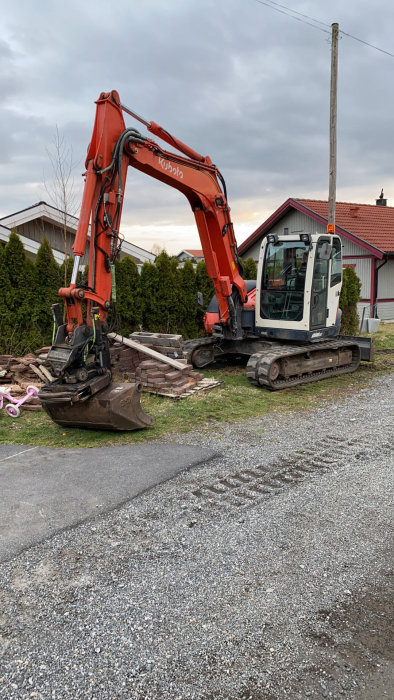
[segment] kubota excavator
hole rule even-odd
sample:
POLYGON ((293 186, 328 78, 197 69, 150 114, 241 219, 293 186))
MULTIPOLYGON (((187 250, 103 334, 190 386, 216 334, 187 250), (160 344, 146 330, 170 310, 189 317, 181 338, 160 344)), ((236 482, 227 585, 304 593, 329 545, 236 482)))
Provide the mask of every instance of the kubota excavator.
POLYGON ((153 419, 143 412, 140 405, 140 387, 134 384, 112 384, 107 318, 115 296, 114 263, 121 247, 119 232, 128 166, 133 167, 178 190, 186 196, 194 214, 209 275, 213 282, 216 300, 210 337, 185 342, 185 349, 194 365, 200 367, 225 354, 248 355, 247 375, 251 383, 276 389, 356 370, 360 361, 360 346, 356 339, 340 339, 338 305, 341 283, 341 242, 337 236, 303 233, 293 236, 269 235, 262 243, 257 283, 246 283, 243 278, 223 177, 209 157, 200 155, 154 122, 148 122, 121 103, 117 91, 101 94, 96 103, 96 114, 92 137, 87 153, 85 183, 77 233, 73 246, 74 263, 70 286, 59 290, 59 296, 65 301, 67 318, 64 324, 59 303, 52 307, 57 330, 47 359, 57 379, 41 389, 39 396, 44 407, 54 421, 64 425, 119 430, 132 430, 152 425, 153 419), (149 132, 168 144, 179 153, 164 150, 161 145, 132 128, 126 128, 123 116, 124 111, 143 123, 149 132), (86 249, 90 225, 89 273, 87 284, 77 285, 79 266, 86 249))

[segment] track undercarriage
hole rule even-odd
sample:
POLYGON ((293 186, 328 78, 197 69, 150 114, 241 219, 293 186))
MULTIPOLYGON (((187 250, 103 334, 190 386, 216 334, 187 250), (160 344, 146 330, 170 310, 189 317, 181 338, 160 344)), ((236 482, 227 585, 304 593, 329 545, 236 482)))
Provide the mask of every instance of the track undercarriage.
MULTIPOLYGON (((187 353, 189 361, 197 367, 203 367, 225 356, 232 355, 245 355, 249 357, 246 368, 246 373, 250 383, 256 386, 264 386, 273 391, 321 380, 330 377, 352 372, 358 368, 361 359, 361 349, 355 340, 347 340, 343 338, 300 345, 283 344, 278 342, 261 340, 250 340, 230 342, 222 342, 214 336, 185 342, 184 349, 187 353)), ((362 358, 372 360, 372 350, 370 356, 362 358)))
POLYGON ((252 384, 258 386, 265 386, 273 391, 321 380, 330 377, 352 372, 358 368, 360 361, 360 350, 358 346, 349 342, 337 340, 302 347, 298 346, 277 346, 268 351, 254 353, 249 359, 246 370, 247 377, 252 384))

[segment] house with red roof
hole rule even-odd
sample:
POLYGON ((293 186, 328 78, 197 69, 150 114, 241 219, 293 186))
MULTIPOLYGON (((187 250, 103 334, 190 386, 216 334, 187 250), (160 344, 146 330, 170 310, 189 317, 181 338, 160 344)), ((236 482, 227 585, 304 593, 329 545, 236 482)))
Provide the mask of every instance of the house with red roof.
POLYGON ((197 263, 204 260, 204 254, 202 249, 186 249, 188 250, 183 250, 176 256, 181 263, 187 260, 190 260, 197 263))
MULTIPOLYGON (((382 196, 376 200, 376 205, 336 202, 336 233, 341 237, 343 246, 343 266, 352 266, 361 281, 361 298, 357 308, 361 319, 375 316, 387 321, 394 321, 394 207, 387 206, 387 202, 382 196)), ((251 256, 257 263, 262 239, 269 233, 279 234, 305 232, 326 234, 328 211, 328 201, 289 198, 237 248, 243 259, 251 256)))

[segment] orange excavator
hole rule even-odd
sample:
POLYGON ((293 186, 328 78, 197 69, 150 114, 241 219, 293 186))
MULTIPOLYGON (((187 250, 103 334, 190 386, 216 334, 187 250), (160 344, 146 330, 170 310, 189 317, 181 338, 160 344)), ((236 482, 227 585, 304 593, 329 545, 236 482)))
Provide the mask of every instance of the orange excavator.
POLYGON ((57 331, 47 359, 56 377, 55 381, 43 387, 40 393, 41 403, 54 421, 64 425, 124 430, 131 430, 151 425, 153 420, 142 411, 139 399, 140 386, 129 384, 114 384, 111 380, 111 370, 107 320, 114 294, 114 264, 121 247, 119 231, 128 166, 133 167, 181 191, 188 199, 194 213, 203 248, 208 271, 213 281, 222 325, 229 328, 230 336, 241 337, 240 312, 247 295, 245 284, 241 276, 234 234, 222 176, 209 157, 198 154, 154 122, 147 122, 122 104, 116 91, 101 94, 98 100, 92 137, 87 153, 85 183, 78 227, 73 247, 74 263, 70 286, 59 290, 59 295, 65 302, 67 319, 64 324, 60 304, 55 304, 52 308, 57 331), (177 150, 178 154, 168 152, 155 142, 132 128, 126 128, 123 116, 124 111, 143 123, 149 131, 177 150), (89 227, 90 235, 88 283, 83 286, 77 284, 79 267, 87 246, 89 227))
POLYGON ((214 284, 215 306, 210 337, 187 342, 184 349, 195 366, 205 366, 219 355, 242 354, 248 356, 247 375, 251 383, 277 389, 357 369, 360 359, 360 346, 356 339, 339 338, 338 302, 341 285, 341 244, 338 236, 303 233, 290 237, 271 235, 262 244, 257 283, 244 282, 223 176, 209 157, 200 155, 153 121, 148 122, 120 102, 118 92, 101 93, 96 103, 96 114, 92 137, 87 153, 85 183, 77 233, 73 246, 74 263, 70 286, 58 291, 65 304, 67 317, 64 323, 59 303, 52 306, 56 330, 53 343, 48 353, 48 362, 57 379, 42 388, 39 395, 43 406, 54 421, 63 425, 119 430, 132 430, 152 425, 153 419, 142 411, 140 404, 140 385, 112 383, 109 344, 108 312, 116 303, 114 264, 121 248, 120 223, 128 167, 132 167, 182 192, 188 200, 194 214, 208 273, 214 284), (123 113, 129 114, 177 152, 165 150, 156 141, 125 125, 123 113), (88 282, 84 285, 78 284, 78 271, 87 247, 90 227, 88 282), (248 289, 254 300, 248 300, 248 289))

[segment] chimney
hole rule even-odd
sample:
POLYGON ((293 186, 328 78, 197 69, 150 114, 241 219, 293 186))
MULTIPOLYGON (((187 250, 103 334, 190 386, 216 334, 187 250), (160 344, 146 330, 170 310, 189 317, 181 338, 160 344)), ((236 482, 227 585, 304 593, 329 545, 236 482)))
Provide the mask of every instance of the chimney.
POLYGON ((358 213, 359 209, 359 206, 355 205, 351 205, 349 209, 349 215, 353 218, 357 218, 358 213))
POLYGON ((387 206, 387 199, 384 198, 383 188, 382 187, 381 193, 379 197, 376 201, 376 205, 379 206, 387 206))

